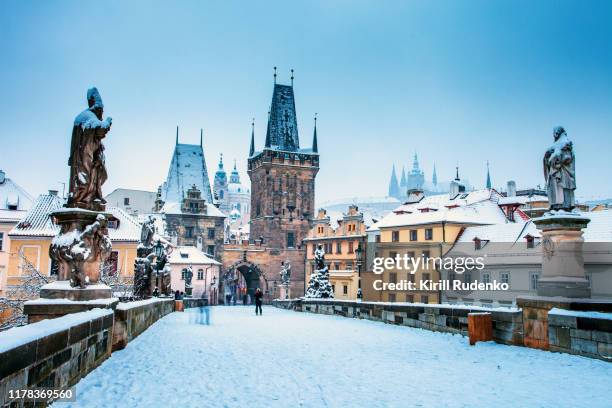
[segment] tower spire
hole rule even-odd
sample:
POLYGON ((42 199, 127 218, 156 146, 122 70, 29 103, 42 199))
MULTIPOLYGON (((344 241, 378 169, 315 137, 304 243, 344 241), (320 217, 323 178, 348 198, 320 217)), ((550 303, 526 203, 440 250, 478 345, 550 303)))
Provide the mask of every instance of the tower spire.
POLYGON ((488 159, 486 164, 487 166, 486 189, 491 189, 492 187, 491 179, 490 175, 489 166, 489 162, 488 159))
POLYGON ((203 147, 203 130, 201 127, 200 138, 200 146, 203 147))
POLYGON ((459 168, 457 164, 456 169, 456 175, 455 179, 456 181, 460 181, 458 168, 459 168))
POLYGON ((268 128, 266 134, 265 144, 265 148, 270 148, 271 146, 270 127, 271 111, 269 111, 268 114, 268 128))
POLYGON ((291 69, 291 85, 293 88, 294 76, 294 71, 295 70, 291 69))
POLYGON ((395 165, 393 164, 391 176, 388 191, 388 195, 391 197, 399 198, 401 195, 396 174, 395 165))
POLYGON ((249 156, 253 156, 255 150, 254 141, 254 117, 252 120, 252 125, 251 123, 252 129, 251 140, 249 152, 249 156))
POLYGON ((317 113, 315 113, 314 118, 314 130, 313 139, 312 150, 314 153, 318 153, 318 149, 317 132, 317 113))
POLYGON ((437 177, 436 166, 434 162, 433 169, 432 182, 434 186, 437 186, 437 177))
POLYGON ((179 141, 179 127, 177 124, 176 133, 176 139, 175 144, 178 145, 179 141))
POLYGON ((274 84, 276 84, 277 73, 276 72, 277 68, 278 67, 274 66, 274 84))

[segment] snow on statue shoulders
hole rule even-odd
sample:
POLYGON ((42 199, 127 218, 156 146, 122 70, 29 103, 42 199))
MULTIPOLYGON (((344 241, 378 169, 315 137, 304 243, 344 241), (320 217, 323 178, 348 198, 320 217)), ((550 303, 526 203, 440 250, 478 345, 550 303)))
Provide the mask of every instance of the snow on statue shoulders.
POLYGON ((333 288, 329 281, 329 272, 328 268, 325 264, 325 258, 324 260, 325 253, 321 245, 319 245, 315 251, 315 261, 316 269, 311 274, 309 285, 305 295, 306 298, 334 298, 333 288))

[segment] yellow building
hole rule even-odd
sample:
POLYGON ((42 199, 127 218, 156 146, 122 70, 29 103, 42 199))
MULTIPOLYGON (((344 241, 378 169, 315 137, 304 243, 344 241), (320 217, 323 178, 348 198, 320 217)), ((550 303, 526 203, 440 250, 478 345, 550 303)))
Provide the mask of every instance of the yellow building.
MULTIPOLYGON (((10 241, 10 246, 7 279, 7 289, 21 284, 23 275, 28 276, 30 268, 34 268, 44 275, 51 277, 58 276, 58 264, 49 257, 49 247, 53 238, 60 229, 52 222, 50 213, 62 207, 63 201, 53 190, 47 194, 40 195, 27 214, 9 233, 10 241)), ((107 212, 111 213, 113 217, 109 219, 108 226, 109 236, 112 243, 112 252, 106 263, 109 273, 118 273, 121 277, 133 278, 136 250, 140 237, 140 224, 120 208, 108 208, 107 212)))
POLYGON ((7 177, 4 171, 0 170, 0 295, 1 297, 7 282, 7 277, 10 246, 10 242, 9 233, 18 222, 26 215, 32 204, 33 200, 28 193, 11 179, 7 177))
POLYGON ((425 285, 422 291, 420 282, 438 282, 440 278, 439 272, 432 261, 425 266, 424 260, 443 257, 453 244, 465 227, 473 225, 484 225, 510 222, 497 202, 500 196, 495 190, 488 189, 466 192, 457 180, 454 186, 451 185, 451 193, 425 197, 421 191, 412 191, 407 202, 382 219, 367 233, 374 234, 374 240, 369 241, 367 271, 363 276, 364 300, 377 301, 402 302, 440 303, 440 291, 425 285), (382 274, 374 274, 373 269, 373 258, 404 258, 404 254, 410 259, 422 258, 413 275, 412 267, 406 268, 403 263, 383 270, 382 274), (381 288, 381 283, 397 283, 403 281, 414 282, 418 290, 376 290, 381 288))
POLYGON ((364 269, 363 257, 365 249, 366 227, 363 214, 359 212, 357 206, 351 205, 348 210, 340 219, 332 221, 325 209, 320 209, 308 236, 303 240, 307 250, 305 269, 306 273, 307 285, 311 274, 315 267, 314 260, 314 252, 318 245, 322 246, 326 254, 325 259, 329 269, 330 282, 334 289, 334 297, 340 299, 356 299, 358 294, 360 269, 364 269))

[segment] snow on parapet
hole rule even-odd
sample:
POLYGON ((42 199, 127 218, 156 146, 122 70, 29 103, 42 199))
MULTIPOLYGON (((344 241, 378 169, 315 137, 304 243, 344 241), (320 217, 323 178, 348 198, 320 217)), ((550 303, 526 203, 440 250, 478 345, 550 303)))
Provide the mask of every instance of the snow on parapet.
POLYGON ((612 320, 612 313, 606 313, 590 311, 574 311, 556 308, 554 308, 549 311, 549 316, 552 315, 562 316, 579 317, 608 320, 612 320))
POLYGON ((97 308, 88 311, 70 314, 54 319, 49 319, 19 327, 15 327, 0 333, 0 353, 7 351, 55 333, 63 331, 82 323, 113 314, 113 309, 101 309, 97 308))

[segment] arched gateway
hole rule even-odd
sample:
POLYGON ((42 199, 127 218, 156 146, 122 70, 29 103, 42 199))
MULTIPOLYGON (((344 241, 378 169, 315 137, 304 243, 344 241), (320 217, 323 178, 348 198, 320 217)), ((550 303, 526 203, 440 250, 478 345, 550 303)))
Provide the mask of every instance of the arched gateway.
POLYGON ((249 295, 251 302, 254 302, 254 295, 257 288, 261 288, 264 293, 269 293, 268 288, 268 282, 265 275, 261 270, 258 265, 246 260, 240 260, 230 266, 223 275, 222 283, 223 285, 222 291, 224 301, 226 295, 230 294, 235 297, 238 302, 243 301, 245 295, 249 295))

